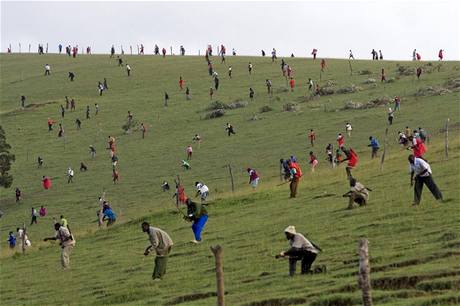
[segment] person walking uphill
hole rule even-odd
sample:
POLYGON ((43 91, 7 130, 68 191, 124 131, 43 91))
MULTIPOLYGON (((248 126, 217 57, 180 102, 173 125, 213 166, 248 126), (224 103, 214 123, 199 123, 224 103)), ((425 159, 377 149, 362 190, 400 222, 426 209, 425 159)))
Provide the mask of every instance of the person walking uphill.
POLYGON ((186 200, 187 210, 187 216, 184 216, 184 219, 188 221, 193 222, 192 227, 195 239, 190 242, 197 244, 202 241, 201 234, 208 219, 208 214, 206 210, 202 204, 193 202, 190 198, 186 200))
POLYGON ((259 180, 259 176, 256 171, 256 170, 251 168, 247 168, 247 170, 249 177, 249 183, 252 187, 255 190, 258 184, 259 180))
POLYGON ((368 147, 371 147, 372 150, 371 155, 372 160, 373 158, 377 157, 377 153, 379 149, 379 143, 376 137, 371 136, 369 137, 370 145, 369 143, 368 147))
POLYGON ((288 160, 288 164, 290 171, 290 198, 295 198, 297 194, 297 190, 300 179, 302 176, 302 172, 299 165, 295 162, 291 160, 288 160))
MULTIPOLYGON (((301 260, 301 274, 308 274, 313 272, 310 269, 318 254, 321 250, 304 237, 302 234, 296 232, 295 227, 291 225, 287 227, 284 231, 287 240, 289 240, 290 248, 289 250, 281 252, 276 258, 289 257, 289 274, 291 277, 295 275, 297 261, 301 260)), ((325 272, 325 266, 320 269, 322 273, 325 272)))
POLYGON ((420 204, 423 188, 424 183, 434 196, 436 200, 440 201, 444 200, 441 192, 434 181, 432 177, 432 171, 429 163, 422 159, 423 158, 418 158, 411 154, 408 158, 410 165, 410 169, 411 171, 410 176, 410 180, 411 186, 414 186, 414 201, 413 206, 420 204))
POLYGON ((70 268, 70 255, 72 250, 76 243, 74 238, 70 231, 67 227, 63 226, 59 223, 55 223, 54 228, 56 231, 56 236, 52 237, 45 238, 44 241, 53 240, 60 240, 59 244, 61 247, 61 264, 63 269, 67 269, 70 268))
POLYGON ((166 270, 167 260, 173 246, 173 242, 169 235, 164 231, 158 228, 153 227, 147 222, 143 222, 141 226, 143 232, 147 233, 151 245, 146 248, 144 254, 146 256, 148 256, 152 247, 156 253, 155 264, 152 276, 152 280, 161 280, 165 274, 166 270))

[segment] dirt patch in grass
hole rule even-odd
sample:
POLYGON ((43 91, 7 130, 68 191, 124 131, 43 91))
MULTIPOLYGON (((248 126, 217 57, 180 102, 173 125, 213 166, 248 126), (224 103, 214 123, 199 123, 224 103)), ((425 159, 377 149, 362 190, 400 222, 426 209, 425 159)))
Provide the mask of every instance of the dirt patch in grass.
POLYGON ((306 303, 308 301, 304 298, 277 298, 273 299, 269 299, 260 301, 253 302, 245 305, 248 306, 281 306, 294 305, 298 305, 306 303))
POLYGON ((311 303, 310 306, 350 306, 355 305, 360 303, 360 300, 354 299, 350 297, 336 296, 331 296, 333 297, 328 297, 320 299, 317 300, 311 303))
MULTIPOLYGON (((175 298, 169 302, 164 305, 175 305, 187 302, 195 301, 203 299, 208 299, 206 298, 217 296, 216 292, 208 292, 204 293, 197 293, 180 296, 175 298)), ((229 292, 225 292, 226 295, 229 292)))
POLYGON ((415 288, 417 284, 423 280, 434 279, 444 277, 460 275, 460 271, 453 271, 449 272, 446 272, 430 274, 422 275, 407 276, 397 277, 385 277, 371 280, 372 286, 373 288, 383 290, 397 290, 402 289, 415 288))
POLYGON ((394 268, 406 267, 409 266, 422 264, 444 258, 456 256, 460 256, 460 252, 445 252, 447 253, 436 254, 423 258, 421 258, 413 259, 395 263, 391 263, 387 265, 371 268, 371 272, 375 272, 384 271, 394 268))
POLYGON ((440 305, 444 306, 449 305, 459 305, 460 303, 460 296, 449 296, 451 297, 438 298, 432 299, 432 300, 421 303, 418 303, 415 305, 420 306, 427 306, 440 305))

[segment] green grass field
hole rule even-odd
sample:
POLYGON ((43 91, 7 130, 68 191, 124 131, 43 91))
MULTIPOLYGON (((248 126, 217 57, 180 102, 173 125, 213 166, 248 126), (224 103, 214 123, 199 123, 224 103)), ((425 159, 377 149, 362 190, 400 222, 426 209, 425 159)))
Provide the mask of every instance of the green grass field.
POLYGON ((319 84, 333 83, 336 90, 354 84, 362 88, 356 93, 330 95, 307 100, 307 79, 319 80, 319 61, 301 58, 286 58, 294 70, 296 89, 290 93, 278 63, 262 57, 227 57, 227 65, 233 66, 233 79, 227 78, 227 66, 216 57, 214 65, 222 80, 214 99, 229 104, 238 100, 249 101, 248 107, 226 111, 224 118, 204 120, 210 101, 208 92, 213 83, 207 72, 207 65, 202 57, 125 56, 124 60, 133 68, 131 77, 107 55, 80 56, 75 59, 56 55, 0 55, 1 74, 1 122, 16 159, 12 171, 14 182, 11 188, 1 190, 0 210, 6 214, 0 219, 1 238, 0 305, 216 305, 214 259, 209 247, 218 243, 223 247, 226 299, 227 305, 360 305, 361 293, 357 286, 357 241, 362 236, 369 238, 374 305, 460 305, 460 161, 460 109, 458 88, 442 95, 415 96, 418 91, 429 86, 448 88, 447 82, 460 78, 460 62, 431 63, 422 62, 425 72, 419 81, 412 75, 399 75, 398 66, 417 67, 417 62, 353 61, 351 77, 348 60, 330 60, 319 84), (432 166, 434 178, 444 195, 444 203, 437 203, 426 188, 420 207, 412 207, 413 192, 409 185, 408 153, 397 144, 397 132, 407 126, 424 128, 432 135, 426 156, 432 166), (349 189, 343 164, 332 170, 325 160, 324 147, 333 142, 348 120, 353 126, 353 136, 345 141, 359 153, 360 161, 353 175, 373 190, 367 207, 346 211, 347 200, 340 196, 349 189), (189 223, 183 221, 175 209, 172 192, 163 193, 159 187, 164 179, 174 187, 173 179, 179 173, 188 195, 194 195, 194 181, 203 180, 210 188, 209 219, 200 245, 189 244, 193 236, 189 223), (282 230, 289 225, 294 225, 323 248, 315 263, 328 265, 328 273, 288 278, 287 261, 273 259, 274 255, 288 247, 282 230), (175 242, 164 281, 152 283, 153 256, 142 256, 148 238, 139 228, 143 219, 167 231, 175 242), (382 172, 379 159, 371 160, 367 137, 377 136, 382 146, 387 125, 387 106, 358 110, 343 110, 346 101, 362 102, 401 95, 401 108, 389 130, 386 160, 382 172), (41 240, 53 234, 52 218, 63 214, 67 217, 78 242, 71 256, 72 270, 62 272, 58 245, 41 240), (27 229, 33 246, 23 255, 11 252, 6 243, 7 233, 30 221, 30 209, 42 205, 48 207, 48 215, 27 229), (289 199, 289 185, 279 185, 279 159, 297 155, 304 172, 297 199, 289 199), (117 224, 108 229, 98 229, 95 213, 103 189, 118 216, 117 224), (110 158, 105 148, 108 135, 116 137, 120 174, 120 184, 112 185, 110 158), (134 113, 134 119, 150 126, 146 138, 142 140, 139 130, 126 135, 121 127, 125 122, 128 110, 134 113), (191 171, 180 169, 180 160, 186 157, 185 149, 197 132, 204 138, 200 148, 195 144, 191 171), (249 187, 246 170, 248 166, 258 170, 261 180, 256 192, 249 187), (65 104, 64 96, 75 98, 78 108, 61 119, 59 105, 65 104), (65 139, 57 138, 57 128, 49 134, 46 123, 49 117, 65 125, 65 139), (309 172, 308 153, 312 149, 320 161, 316 173, 309 172), (449 159, 444 158, 444 124, 449 117, 449 159), (184 78, 193 98, 188 102, 178 86, 179 75, 184 78), (100 98, 96 86, 105 76, 110 89, 100 98), (53 178, 53 188, 43 191, 40 180, 44 174, 53 178), (65 173, 69 164, 76 172, 74 184, 67 184, 65 173), (266 95, 265 81, 268 77, 273 81, 274 95, 271 99, 266 95), (307 137, 310 127, 317 131, 317 143, 311 148, 307 137), (237 135, 228 138, 224 129, 227 121, 234 125, 237 135), (232 194, 227 164, 233 167, 236 191, 232 194), (18 204, 13 200, 16 185, 23 190, 23 201, 18 204), (289 102, 297 104, 297 112, 283 112, 283 105, 289 102), (394 82, 379 83, 381 67, 394 82), (22 111, 19 107, 21 95, 26 95, 29 106, 22 111), (52 66, 51 77, 42 76, 46 62, 52 66), (96 146, 98 156, 91 160, 88 145, 96 146), (82 160, 90 168, 85 174, 77 171, 82 160), (169 107, 163 107, 164 91, 170 94, 169 107), (38 169, 36 163, 38 155, 44 158, 44 168, 38 169), (255 89, 255 101, 248 100, 249 86, 255 89), (77 74, 74 83, 66 79, 69 70, 77 74), (86 105, 91 105, 91 119, 85 120, 86 105), (254 66, 253 76, 246 73, 249 60, 254 66), (78 131, 74 123, 76 118, 82 119, 82 129, 78 131), (274 110, 260 114, 260 108, 267 105, 274 110), (100 105, 100 114, 94 116, 94 102, 100 105), (376 84, 363 84, 367 78, 377 79, 376 84), (360 74, 369 69, 370 75, 360 74))

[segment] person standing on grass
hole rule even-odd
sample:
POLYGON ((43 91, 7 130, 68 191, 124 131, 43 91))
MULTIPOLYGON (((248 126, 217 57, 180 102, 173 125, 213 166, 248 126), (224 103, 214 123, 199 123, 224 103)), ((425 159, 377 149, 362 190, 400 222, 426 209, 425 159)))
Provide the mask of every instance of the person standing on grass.
POLYGON ((187 101, 191 100, 191 95, 189 87, 187 85, 185 93, 186 99, 187 101))
POLYGON ((89 148, 89 152, 91 156, 91 158, 95 158, 96 156, 96 150, 93 145, 90 145, 89 148))
POLYGON ((179 86, 180 90, 183 90, 183 85, 184 87, 185 82, 182 77, 183 76, 180 76, 179 81, 179 86))
POLYGON ((39 156, 38 155, 37 162, 37 168, 41 168, 42 167, 44 162, 43 158, 42 158, 39 156))
POLYGON ((366 205, 369 198, 369 191, 371 191, 372 190, 368 188, 363 185, 354 178, 351 178, 349 182, 350 186, 350 191, 343 195, 343 197, 349 197, 349 203, 347 209, 353 209, 354 203, 356 203, 360 206, 364 206, 366 205))
POLYGON ((15 191, 15 195, 16 203, 20 202, 22 194, 20 189, 18 188, 20 187, 16 187, 15 191))
POLYGON ((116 184, 119 180, 119 171, 114 168, 112 171, 112 178, 113 184, 116 184))
POLYGON ((21 95, 21 108, 25 108, 26 97, 23 95, 21 95))
POLYGON ((311 53, 312 56, 313 54, 313 60, 316 60, 317 55, 317 51, 319 51, 315 48, 314 48, 311 53))
POLYGON ((316 134, 314 130, 312 129, 311 128, 308 136, 308 137, 310 140, 311 147, 314 147, 314 143, 316 139, 316 134))
MULTIPOLYGON (((284 231, 286 238, 289 242, 290 246, 289 250, 281 252, 276 258, 289 257, 289 276, 294 276, 295 274, 297 261, 301 260, 301 273, 303 275, 312 273, 311 267, 317 256, 320 251, 320 249, 314 245, 301 234, 296 232, 295 226, 288 226, 284 231)), ((320 268, 322 273, 325 269, 325 266, 320 268)))
POLYGON ((8 235, 8 237, 7 241, 10 249, 14 249, 16 245, 16 238, 11 230, 8 235))
POLYGON ((342 160, 339 162, 343 162, 348 161, 346 168, 347 177, 348 179, 352 178, 351 170, 355 168, 358 162, 358 157, 355 151, 350 147, 349 149, 345 149, 345 147, 341 147, 341 149, 344 153, 346 157, 342 160))
POLYGON ((412 154, 408 156, 408 160, 410 164, 410 182, 411 186, 414 186, 414 201, 413 205, 419 205, 420 203, 423 189, 423 185, 426 185, 436 200, 441 201, 443 200, 443 196, 441 192, 434 181, 432 177, 432 171, 430 166, 428 162, 421 158, 416 157, 412 154))
POLYGON ((219 79, 217 75, 214 77, 214 86, 216 91, 218 90, 219 86, 219 79))
POLYGON ((414 136, 410 136, 409 139, 410 140, 412 144, 412 145, 408 148, 413 150, 413 153, 414 157, 423 159, 423 156, 426 151, 426 147, 423 141, 420 137, 416 137, 414 134, 414 136))
POLYGON ((140 130, 142 135, 142 139, 146 138, 145 137, 145 136, 147 129, 145 125, 143 124, 145 123, 141 123, 140 126, 140 130))
POLYGON ((288 159, 288 164, 290 171, 290 198, 294 198, 298 195, 297 194, 298 185, 302 176, 302 172, 300 166, 295 162, 290 159, 289 161, 288 159))
POLYGON ((105 78, 104 77, 103 84, 103 88, 104 90, 108 90, 109 88, 107 83, 107 79, 105 78))
POLYGON ((86 119, 90 119, 90 109, 89 105, 87 105, 86 110, 86 119))
POLYGON ((247 170, 249 177, 249 183, 252 187, 255 190, 257 186, 259 181, 259 177, 255 169, 249 168, 247 168, 247 170))
POLYGON ((251 62, 249 62, 248 65, 248 72, 250 76, 252 74, 253 66, 251 62))
POLYGON ((352 134, 352 130, 353 130, 352 126, 348 121, 345 126, 345 129, 348 135, 348 137, 350 137, 351 139, 352 134))
POLYGON ((97 86, 98 90, 100 96, 102 96, 104 89, 104 85, 99 81, 97 86))
POLYGON ((401 100, 399 96, 395 96, 394 101, 394 111, 399 110, 400 110, 400 106, 401 100))
POLYGON ((103 216, 102 221, 106 221, 107 219, 107 227, 108 227, 115 223, 116 219, 116 215, 110 206, 105 209, 103 209, 103 216))
POLYGON ((42 179, 42 184, 44 189, 47 190, 51 188, 52 184, 52 183, 51 179, 45 176, 43 176, 42 179))
POLYGON ((47 212, 46 208, 42 205, 40 208, 39 213, 40 217, 45 217, 47 213, 47 212))
POLYGON ((265 83, 267 88, 267 92, 269 96, 272 96, 273 91, 272 90, 272 81, 270 79, 266 79, 266 82, 265 83))
POLYGON ((439 62, 440 61, 444 60, 443 59, 443 54, 444 50, 442 49, 440 49, 438 53, 439 62))
POLYGON ((38 214, 37 210, 33 207, 31 209, 31 221, 30 225, 35 224, 37 224, 37 218, 39 214, 38 214))
POLYGON ((193 149, 191 145, 188 145, 186 148, 187 160, 191 160, 192 159, 193 149))
POLYGON ((335 166, 333 154, 333 145, 330 143, 326 146, 325 151, 327 156, 326 159, 327 160, 329 161, 332 167, 336 167, 335 166))
POLYGON ((71 111, 75 111, 76 109, 76 103, 74 99, 72 98, 70 102, 70 107, 71 111))
POLYGON ((164 276, 166 272, 167 261, 173 245, 173 242, 169 235, 164 231, 158 228, 153 227, 147 222, 143 222, 141 226, 143 232, 147 234, 149 238, 150 244, 144 251, 144 255, 147 256, 149 255, 151 249, 153 248, 156 254, 154 263, 155 263, 153 272, 152 277, 153 280, 161 280, 164 276))
POLYGON ((290 89, 292 93, 294 90, 295 85, 295 81, 293 77, 291 77, 289 81, 290 89))
POLYGON ((391 107, 388 110, 388 121, 389 125, 392 125, 394 117, 394 112, 391 107))
POLYGON ((351 49, 350 51, 349 49, 349 60, 352 59, 354 60, 354 56, 351 49))
POLYGON ((250 87, 249 90, 249 97, 251 101, 253 101, 255 92, 254 91, 252 87, 250 87))
POLYGON ((72 83, 74 81, 75 75, 73 72, 69 72, 68 75, 68 77, 72 83))
POLYGON ((195 186, 197 190, 196 197, 199 196, 200 196, 201 202, 202 203, 206 202, 206 200, 209 195, 209 190, 208 186, 201 182, 197 182, 199 181, 195 182, 195 186))
POLYGON ((50 75, 51 68, 49 64, 46 64, 45 67, 45 76, 50 75))
POLYGON ((53 125, 55 122, 53 119, 49 118, 48 117, 47 124, 48 126, 48 130, 49 132, 53 130, 53 125))
POLYGON ((319 163, 316 157, 313 152, 314 151, 310 151, 309 156, 309 163, 311 166, 311 171, 314 172, 315 172, 315 169, 318 163, 319 163))
POLYGON ((59 223, 55 223, 54 228, 57 234, 53 237, 44 238, 44 241, 53 240, 60 240, 59 244, 61 247, 61 264, 63 269, 65 270, 70 268, 70 255, 74 246, 75 246, 76 242, 73 236, 68 228, 64 226, 59 223))
POLYGON ((325 59, 322 59, 321 62, 320 67, 321 65, 321 72, 324 72, 324 70, 326 67, 326 63, 325 59))
POLYGON ((228 75, 231 80, 232 78, 232 66, 229 66, 228 71, 228 75))
POLYGON ((381 82, 386 82, 386 80, 385 71, 383 67, 381 70, 381 82))
POLYGON ((228 123, 227 122, 226 127, 225 131, 226 130, 228 134, 228 136, 231 136, 231 134, 235 135, 236 134, 233 127, 230 123, 228 123))
POLYGON ((17 239, 20 243, 19 248, 22 249, 22 247, 29 247, 31 246, 31 242, 28 237, 23 228, 17 228, 17 233, 16 235, 17 239), (23 246, 23 242, 24 240, 24 244, 23 246))
POLYGON ((379 149, 379 143, 377 139, 377 138, 371 136, 369 137, 370 145, 369 143, 368 147, 371 147, 371 159, 377 157, 377 153, 379 149))
POLYGON ((60 105, 61 117, 62 118, 66 117, 65 116, 65 109, 63 105, 60 105))
POLYGON ((210 99, 212 102, 214 91, 215 90, 211 87, 210 86, 209 93, 210 99))
POLYGON ((345 140, 344 135, 343 137, 342 133, 339 133, 336 140, 338 144, 338 147, 341 148, 344 146, 345 140))
POLYGON ((308 84, 308 90, 311 91, 314 85, 313 80, 310 78, 309 77, 308 84))
POLYGON ((383 54, 381 50, 379 50, 379 59, 382 60, 383 60, 383 54))
POLYGON ((58 137, 63 137, 64 135, 64 128, 60 122, 59 125, 58 137))
POLYGON ((202 240, 201 234, 203 230, 208 219, 208 214, 205 208, 202 204, 193 202, 190 198, 186 200, 187 210, 187 216, 183 218, 188 221, 193 222, 192 229, 194 234, 194 238, 191 242, 196 244, 201 242, 202 240))
POLYGON ((75 170, 71 169, 70 165, 67 170, 68 181, 68 185, 69 183, 73 183, 74 171, 75 170))
POLYGON ((168 105, 169 100, 169 96, 167 92, 165 92, 164 95, 164 106, 167 107, 168 105))
POLYGON ((422 73, 422 68, 420 67, 418 67, 416 71, 417 79, 419 80, 422 73))
POLYGON ((126 64, 126 69, 128 77, 129 77, 131 72, 131 68, 129 64, 126 64))

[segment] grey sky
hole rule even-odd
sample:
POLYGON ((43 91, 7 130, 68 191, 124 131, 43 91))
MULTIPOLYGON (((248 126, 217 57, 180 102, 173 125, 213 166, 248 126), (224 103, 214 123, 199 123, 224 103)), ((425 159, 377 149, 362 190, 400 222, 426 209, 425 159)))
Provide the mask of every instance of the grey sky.
POLYGON ((413 48, 417 49, 424 59, 437 59, 438 49, 445 49, 445 59, 450 60, 460 60, 460 1, 323 1, 291 2, 11 2, 1 1, 1 51, 5 52, 10 42, 14 52, 18 50, 18 42, 22 43, 22 52, 27 51, 29 42, 35 52, 37 43, 49 43, 49 52, 56 52, 58 44, 79 44, 81 50, 90 44, 95 53, 109 51, 111 45, 116 44, 118 53, 121 43, 127 53, 131 44, 135 52, 137 44, 143 43, 147 53, 152 53, 155 42, 168 50, 171 45, 177 54, 180 44, 184 45, 188 54, 196 54, 210 43, 215 47, 222 42, 230 52, 233 47, 240 54, 259 55, 262 48, 269 54, 274 46, 280 55, 309 56, 312 48, 318 48, 318 57, 348 57, 348 50, 352 49, 356 58, 369 58, 371 49, 381 49, 386 59, 410 59, 413 48))

